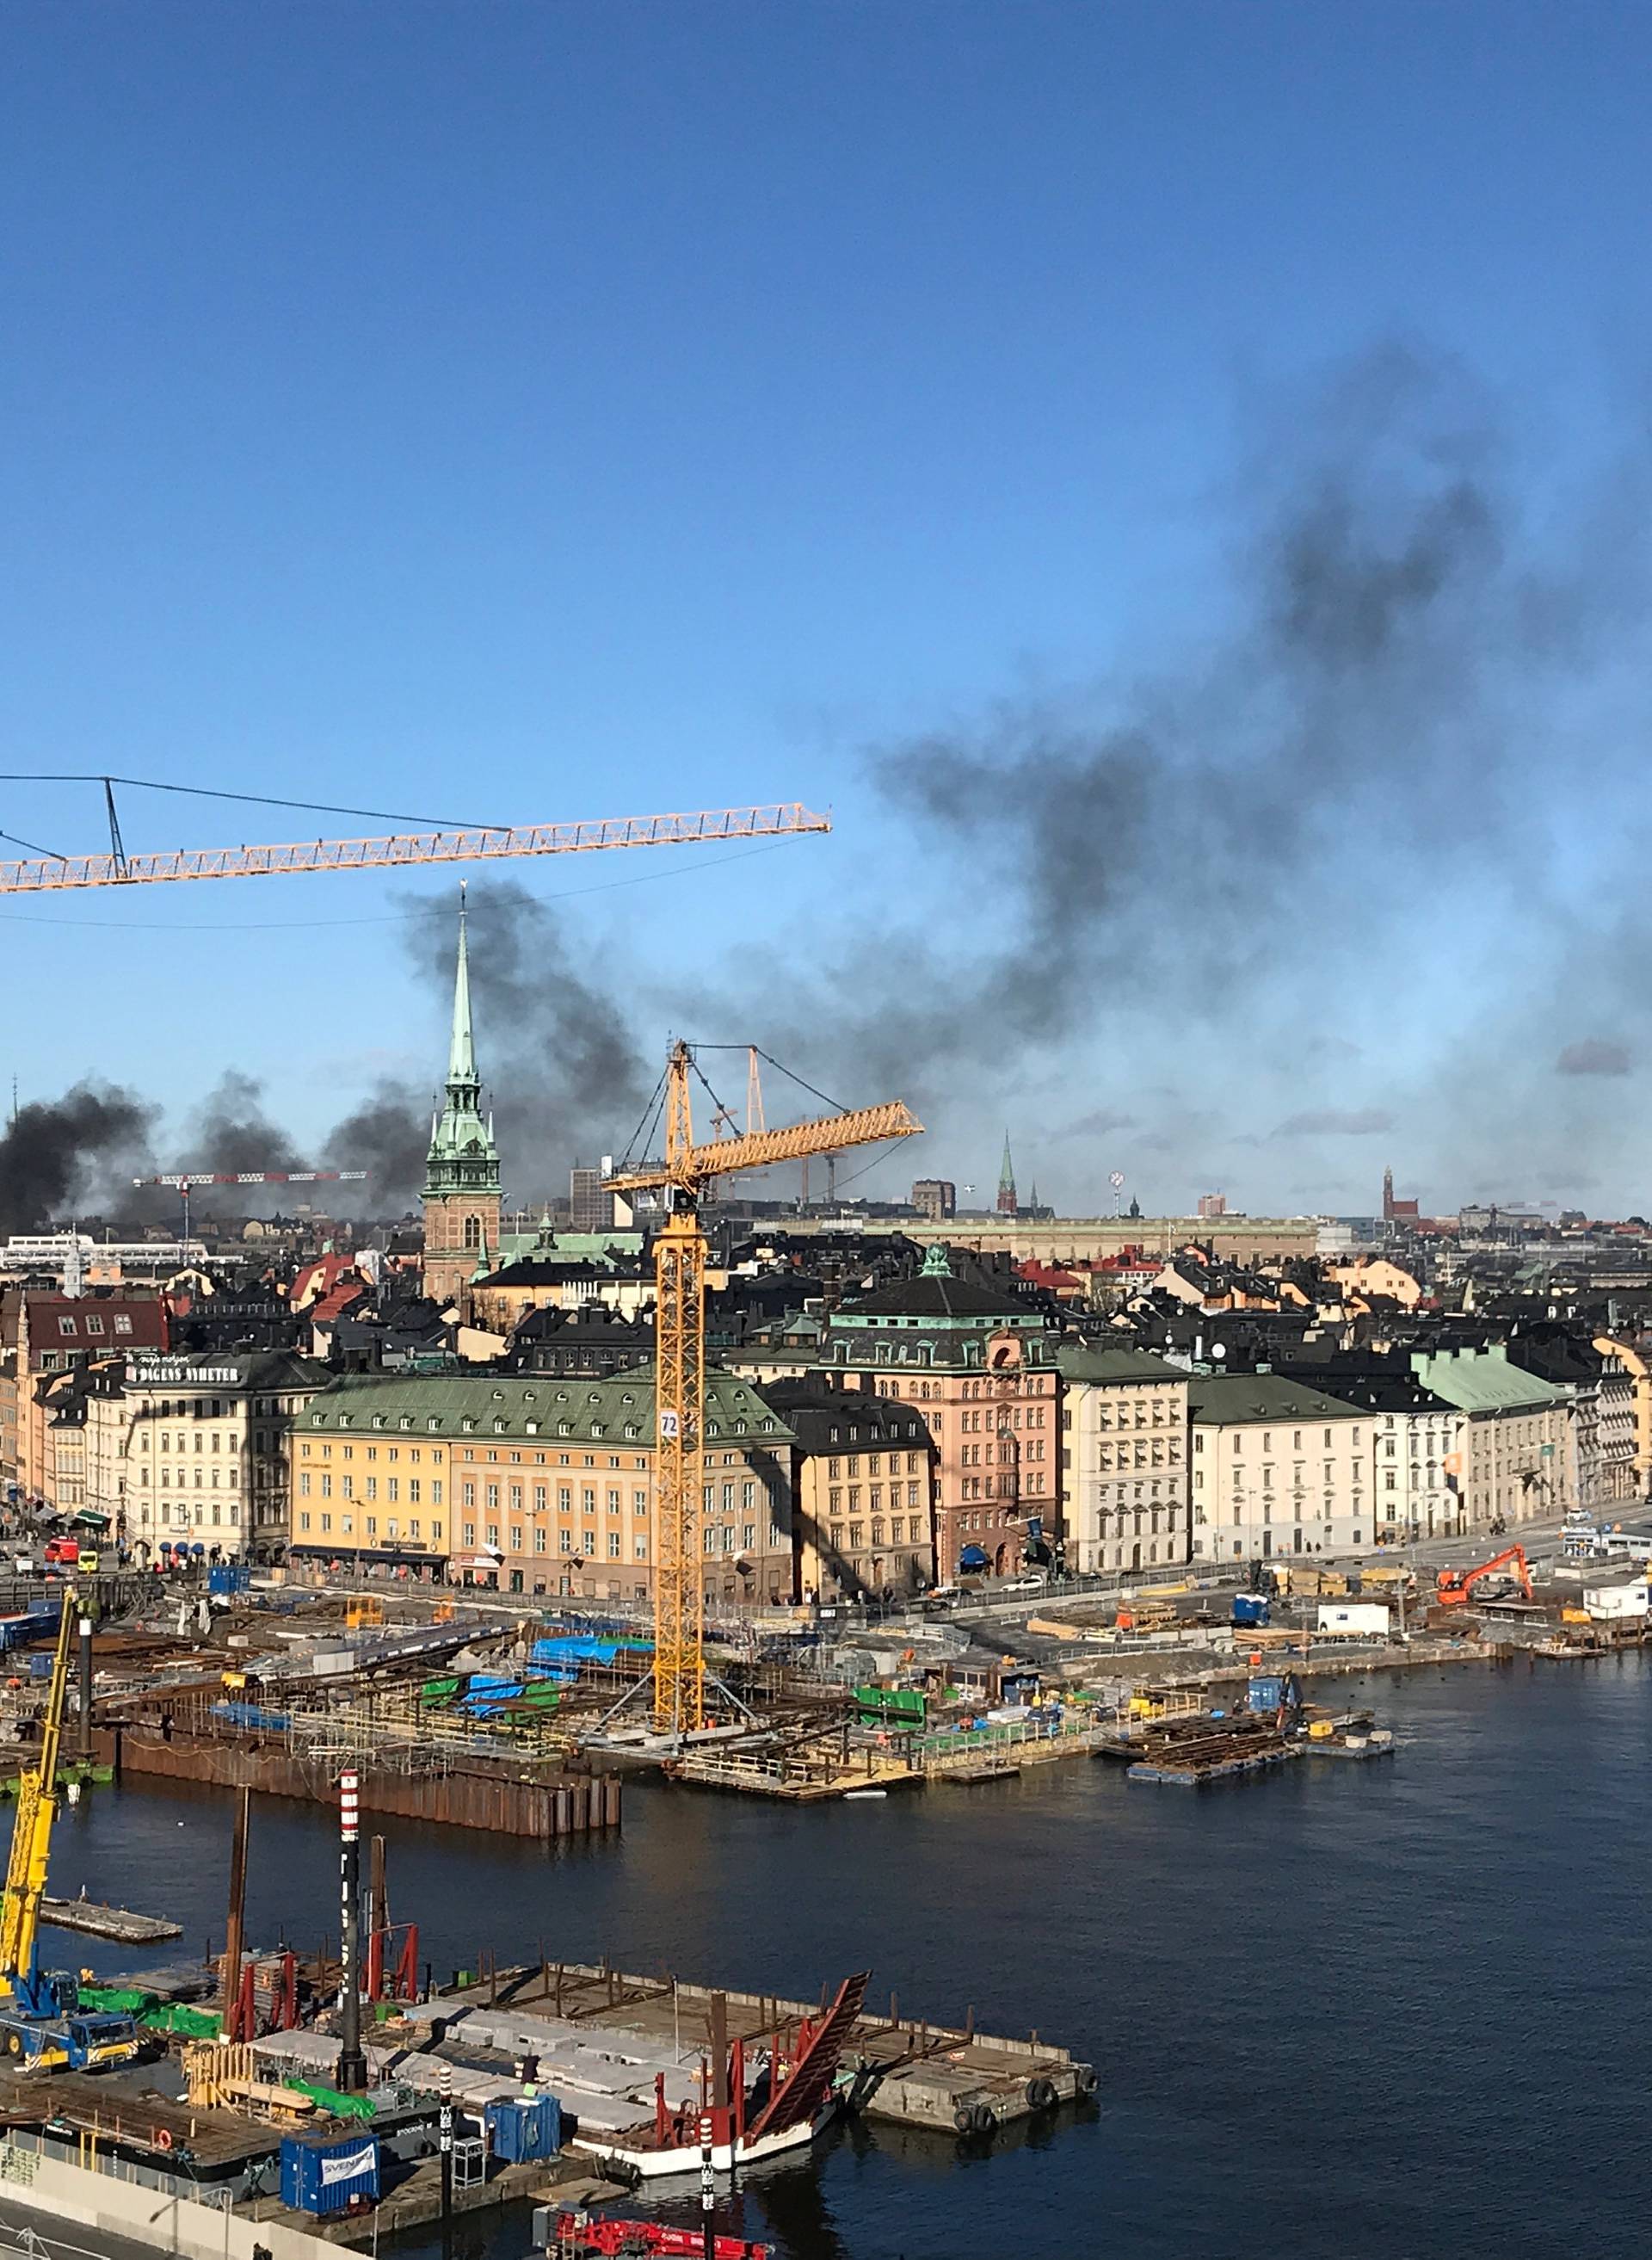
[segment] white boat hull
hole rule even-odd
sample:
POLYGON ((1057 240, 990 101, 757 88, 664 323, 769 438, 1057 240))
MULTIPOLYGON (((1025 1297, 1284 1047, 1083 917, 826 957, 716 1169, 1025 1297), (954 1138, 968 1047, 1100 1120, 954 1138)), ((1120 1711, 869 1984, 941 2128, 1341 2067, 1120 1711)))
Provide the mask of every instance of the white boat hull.
MULTIPOLYGON (((704 2156, 697 2145, 669 2149, 629 2147, 623 2136, 608 2139, 575 2135, 569 2147, 589 2156, 621 2161, 647 2179, 698 2174, 704 2156)), ((713 2170, 726 2172, 737 2166, 745 2167, 809 2144, 830 2124, 835 2104, 826 2107, 812 2122, 804 2122, 751 2142, 719 2145, 712 2150, 713 2170)))

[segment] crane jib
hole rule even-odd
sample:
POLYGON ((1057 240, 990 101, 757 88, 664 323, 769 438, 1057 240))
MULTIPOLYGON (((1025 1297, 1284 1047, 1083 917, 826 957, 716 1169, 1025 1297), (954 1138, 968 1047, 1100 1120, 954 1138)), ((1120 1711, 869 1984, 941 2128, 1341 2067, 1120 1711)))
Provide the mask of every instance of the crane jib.
POLYGON ((0 894, 390 868, 425 863, 454 863, 651 847, 721 844, 743 840, 831 831, 831 819, 793 802, 732 809, 491 829, 454 829, 366 838, 129 855, 122 853, 0 862, 0 894))

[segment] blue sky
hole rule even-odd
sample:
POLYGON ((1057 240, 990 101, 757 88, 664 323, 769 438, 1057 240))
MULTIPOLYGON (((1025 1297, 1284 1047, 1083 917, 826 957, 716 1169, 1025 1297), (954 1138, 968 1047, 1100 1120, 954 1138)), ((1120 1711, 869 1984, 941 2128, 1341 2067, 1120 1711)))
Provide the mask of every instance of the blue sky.
MULTIPOLYGON (((1257 432, 1287 452, 1304 389, 1398 337, 1486 402, 1537 517, 1574 486, 1601 502, 1643 428, 1648 336, 1648 11, 1556 5, 13 5, 0 23, 3 736, 8 770, 101 770, 462 819, 523 820, 797 797, 833 809, 836 833, 740 862, 643 877, 637 861, 518 867, 560 909, 571 958, 624 973, 625 1010, 651 1056, 669 1031, 785 1041, 803 1073, 844 1048, 812 1029, 868 940, 887 962, 922 938, 914 985, 956 979, 1006 917, 990 813, 972 838, 896 815, 869 780, 864 756, 1028 700, 1062 704, 1219 645, 1247 599, 1231 538, 1257 432)), ((1579 997, 1602 953, 1635 946, 1632 824, 1645 818, 1635 605, 1569 676, 1553 755, 1527 742, 1496 788, 1520 814, 1492 857, 1349 883, 1361 948, 1327 947, 1322 980, 1239 985, 1217 1010, 1110 976, 1030 1053, 993 1028, 922 1073, 927 1171, 990 1183, 1007 1119, 1026 1179, 1083 1212, 1119 1166, 1152 1210, 1220 1184, 1248 1208, 1366 1208, 1384 1159, 1441 1206, 1484 1192, 1642 1206, 1641 1032, 1633 993, 1579 997), (1610 789, 1610 814, 1563 791, 1577 763, 1610 789), (1577 1041, 1607 1046, 1584 1074, 1553 1071, 1577 1041)), ((442 1056, 440 999, 408 970, 406 885, 345 878, 4 904, 11 1062, 27 1096, 107 1076, 165 1104, 157 1159, 182 1149, 190 1105, 230 1067, 264 1077, 270 1107, 311 1147, 381 1074, 428 1086, 442 1056)), ((277 838, 350 824, 129 796, 129 846, 277 838)), ((97 845, 97 806, 68 789, 0 785, 0 828, 60 849, 97 845)), ((554 1176, 556 1155, 516 1161, 523 1191, 554 1176)), ((863 1189, 904 1184, 902 1153, 863 1189)))

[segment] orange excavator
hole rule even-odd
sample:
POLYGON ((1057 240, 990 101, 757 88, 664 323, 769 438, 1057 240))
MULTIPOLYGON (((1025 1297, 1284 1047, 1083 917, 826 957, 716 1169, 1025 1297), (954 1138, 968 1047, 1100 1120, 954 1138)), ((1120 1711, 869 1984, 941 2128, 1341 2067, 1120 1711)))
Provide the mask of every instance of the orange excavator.
POLYGON ((1448 1606, 1466 1604, 1471 1597, 1472 1589, 1480 1580, 1506 1569, 1528 1600, 1533 1599, 1533 1588, 1524 1549, 1518 1543, 1474 1568, 1458 1570, 1442 1570, 1437 1578, 1437 1599, 1440 1606, 1448 1606))

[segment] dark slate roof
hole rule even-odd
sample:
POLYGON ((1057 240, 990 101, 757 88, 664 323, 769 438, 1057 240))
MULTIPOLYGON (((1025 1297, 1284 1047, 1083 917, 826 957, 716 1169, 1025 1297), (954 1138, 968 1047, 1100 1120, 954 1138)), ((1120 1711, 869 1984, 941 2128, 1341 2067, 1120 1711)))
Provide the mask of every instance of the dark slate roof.
POLYGON ((1026 1322, 1033 1315, 1026 1304, 1014 1295, 979 1286, 967 1280, 932 1275, 897 1282, 842 1305, 846 1316, 896 1316, 937 1319, 998 1316, 1026 1322))
POLYGON ((911 1405, 857 1389, 836 1390, 812 1379, 764 1383, 762 1397, 787 1422, 804 1453, 814 1453, 928 1447, 928 1426, 911 1405))
POLYGON ((1383 1412, 1443 1412, 1455 1409, 1417 1379, 1405 1364, 1343 1364, 1332 1361, 1292 1372, 1285 1377, 1299 1380, 1345 1405, 1383 1412))

